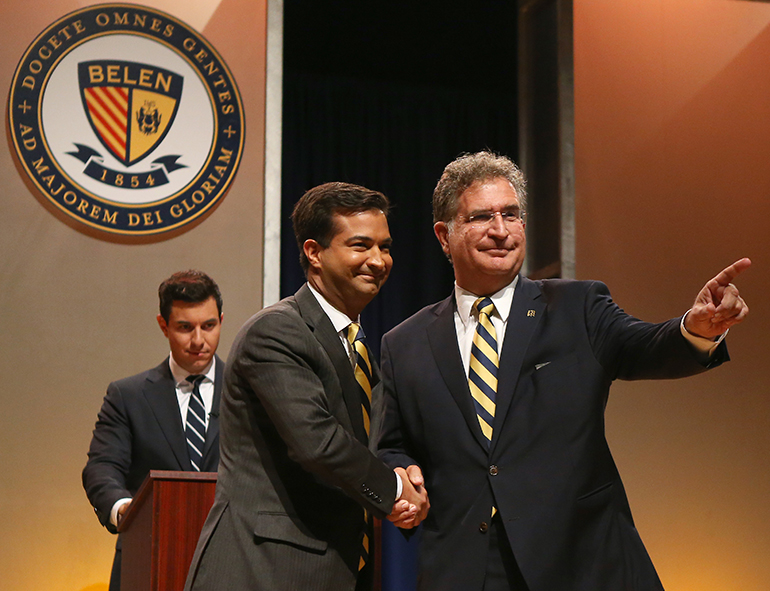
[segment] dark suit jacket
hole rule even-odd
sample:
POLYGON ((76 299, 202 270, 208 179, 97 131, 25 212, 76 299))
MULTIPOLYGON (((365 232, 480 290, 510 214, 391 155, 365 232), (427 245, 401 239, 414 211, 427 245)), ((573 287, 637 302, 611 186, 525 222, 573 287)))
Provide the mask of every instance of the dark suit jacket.
MULTIPOLYGON (((84 488, 100 522, 113 534, 116 530, 109 520, 112 507, 119 499, 133 497, 151 470, 171 470, 192 471, 174 384, 167 357, 160 365, 145 372, 111 383, 108 387, 94 430, 87 461, 82 476, 84 488)), ((219 436, 218 413, 223 381, 224 363, 216 356, 215 386, 212 410, 207 429, 202 471, 216 471, 219 458, 219 436)), ((119 588, 119 567, 121 543, 119 536, 116 548, 116 558, 110 586, 111 591, 119 588)))
MULTIPOLYGON (((661 324, 649 324, 630 317, 614 304, 602 283, 559 280, 531 281, 521 277, 513 300, 501 354, 492 446, 484 444, 462 365, 454 323, 454 296, 419 312, 383 337, 382 366, 386 408, 379 454, 391 466, 421 465, 432 507, 424 525, 418 581, 420 590, 482 590, 488 544, 486 530, 492 506, 497 507, 515 556, 530 591, 646 591, 663 589, 633 522, 624 488, 605 439, 604 410, 613 379, 674 378, 704 371, 680 331, 678 318, 661 324)), ((728 359, 723 343, 709 362, 710 367, 728 359)))
MULTIPOLYGON (((362 417, 360 393, 347 352, 332 324, 306 285, 293 296, 259 312, 242 327, 228 359, 221 413, 221 457, 215 502, 204 526, 185 589, 218 590, 353 590, 356 585, 361 545, 365 529, 364 508, 379 518, 391 512, 397 486, 394 474, 369 450, 362 417)), ((374 398, 380 397, 380 390, 375 387, 374 398)))

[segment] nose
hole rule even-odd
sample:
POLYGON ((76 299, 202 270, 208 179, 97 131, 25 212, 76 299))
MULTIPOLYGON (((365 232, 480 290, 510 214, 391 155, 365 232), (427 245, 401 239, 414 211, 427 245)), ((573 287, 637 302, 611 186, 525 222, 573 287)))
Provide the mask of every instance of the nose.
POLYGON ((488 229, 488 233, 493 236, 505 237, 510 233, 507 226, 503 219, 501 212, 494 212, 493 218, 490 223, 488 229))
POLYGON ((191 334, 191 346, 196 349, 202 347, 204 343, 203 334, 201 327, 196 327, 191 334))
POLYGON ((377 247, 373 247, 370 252, 370 256, 368 262, 368 266, 372 269, 378 270, 380 271, 384 270, 386 266, 382 251, 377 247))

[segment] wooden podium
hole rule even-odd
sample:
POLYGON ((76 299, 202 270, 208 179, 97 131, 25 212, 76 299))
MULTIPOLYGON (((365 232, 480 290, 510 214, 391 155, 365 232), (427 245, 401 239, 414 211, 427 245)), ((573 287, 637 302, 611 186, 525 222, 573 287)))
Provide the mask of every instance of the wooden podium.
POLYGON ((200 532, 214 500, 217 474, 209 472, 151 471, 134 498, 119 527, 122 539, 121 589, 128 591, 182 591, 200 532))

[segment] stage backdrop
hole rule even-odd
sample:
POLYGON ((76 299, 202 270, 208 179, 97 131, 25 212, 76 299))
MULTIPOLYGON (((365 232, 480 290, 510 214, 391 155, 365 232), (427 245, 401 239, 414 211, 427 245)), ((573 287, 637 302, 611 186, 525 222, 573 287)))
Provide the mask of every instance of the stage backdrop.
POLYGON ((730 262, 748 255, 755 265, 736 281, 752 310, 746 323, 731 330, 728 340, 732 362, 711 373, 682 381, 621 383, 614 386, 606 416, 610 442, 628 491, 636 522, 667 591, 764 591, 770 587, 770 406, 767 364, 770 317, 766 298, 770 287, 770 165, 770 3, 735 0, 574 0, 577 276, 607 281, 616 300, 629 312, 649 320, 661 320, 686 311, 701 285, 730 262))
MULTIPOLYGON (((171 272, 192 267, 206 271, 219 283, 224 297, 224 323, 220 352, 225 358, 238 327, 261 306, 265 40, 265 0, 143 0, 143 4, 167 12, 191 25, 213 44, 230 68, 241 90, 246 120, 246 141, 240 168, 229 193, 216 211, 199 226, 179 237, 151 245, 117 245, 87 237, 62 223, 37 202, 16 171, 6 141, 0 151, 0 300, 2 409, 0 413, 0 588, 9 591, 99 591, 107 588, 115 538, 100 526, 83 492, 80 476, 97 414, 108 382, 157 365, 168 353, 167 343, 157 325, 157 286, 171 272)), ((70 12, 97 3, 69 0, 3 0, 0 15, 0 82, 4 107, 14 69, 29 44, 50 24, 70 12)))

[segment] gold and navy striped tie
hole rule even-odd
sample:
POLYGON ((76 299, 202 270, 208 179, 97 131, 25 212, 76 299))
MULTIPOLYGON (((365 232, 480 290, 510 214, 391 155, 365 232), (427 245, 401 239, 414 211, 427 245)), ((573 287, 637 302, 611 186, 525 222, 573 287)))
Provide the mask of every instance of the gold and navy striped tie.
POLYGON ((472 343, 469 374, 469 386, 482 432, 488 443, 491 443, 496 402, 498 359, 496 332, 490 316, 494 313, 495 308, 491 298, 480 298, 475 302, 474 307, 478 313, 478 322, 472 343))
MULTIPOLYGON (((347 337, 355 354, 355 377, 362 390, 361 403, 364 426, 368 437, 370 433, 370 424, 372 389, 372 369, 367 348, 365 342, 365 336, 362 328, 358 323, 352 322, 348 328, 347 337)), ((368 511, 364 509, 364 519, 367 527, 362 540, 362 549, 359 564, 359 571, 363 569, 369 559, 369 541, 370 521, 368 511)))
POLYGON ((365 342, 365 337, 362 327, 357 323, 354 322, 349 325, 347 337, 352 347, 355 354, 355 377, 363 392, 361 399, 362 410, 365 429, 368 437, 370 430, 371 401, 372 395, 372 370, 367 348, 365 342))

